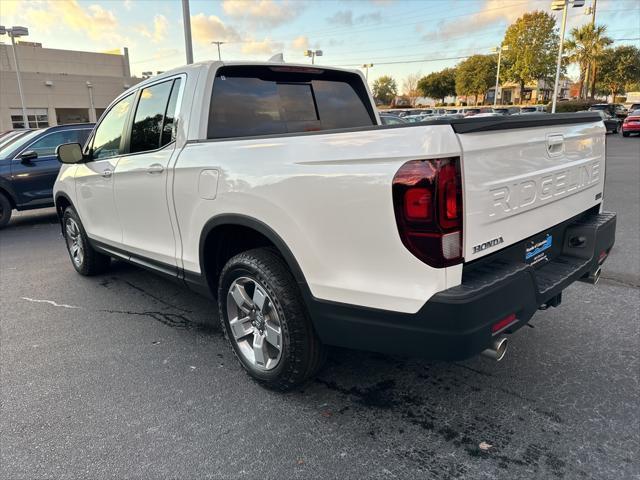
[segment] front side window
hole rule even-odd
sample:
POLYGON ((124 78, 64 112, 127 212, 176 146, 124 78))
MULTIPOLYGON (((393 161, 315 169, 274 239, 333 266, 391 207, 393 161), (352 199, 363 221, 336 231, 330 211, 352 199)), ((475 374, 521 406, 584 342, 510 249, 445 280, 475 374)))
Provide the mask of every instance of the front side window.
POLYGON ((173 127, 179 82, 174 86, 175 81, 171 80, 145 88, 141 92, 133 122, 130 146, 130 153, 142 152, 158 149, 172 140, 173 127), (176 90, 175 95, 172 94, 172 89, 176 90))
POLYGON ((113 157, 119 155, 120 149, 120 145, 126 121, 133 102, 134 95, 129 95, 121 100, 111 108, 101 121, 96 130, 93 141, 92 152, 92 159, 97 160, 113 157))
POLYGON ((64 130, 48 134, 37 140, 27 147, 26 150, 35 151, 38 155, 38 157, 53 156, 55 153, 57 146, 68 143, 77 143, 84 144, 91 130, 89 129, 79 129, 77 130, 64 130))

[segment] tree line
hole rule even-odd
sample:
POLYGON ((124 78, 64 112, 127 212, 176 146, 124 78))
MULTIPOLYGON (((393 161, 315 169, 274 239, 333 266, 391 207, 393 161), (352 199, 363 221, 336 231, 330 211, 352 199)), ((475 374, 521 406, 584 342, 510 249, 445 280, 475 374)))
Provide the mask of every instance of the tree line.
MULTIPOLYGON (((617 95, 627 90, 640 89, 640 50, 633 46, 612 47, 613 40, 606 35, 606 26, 589 23, 572 29, 564 45, 563 74, 569 64, 576 64, 579 70, 578 99, 593 99, 596 94, 617 95)), ((524 14, 508 27, 501 45, 502 53, 500 72, 500 84, 512 83, 519 84, 521 95, 527 84, 542 82, 551 87, 554 82, 559 42, 558 28, 554 16, 541 10, 524 14)), ((448 96, 474 96, 475 102, 484 101, 487 91, 495 85, 498 53, 485 55, 479 54, 471 56, 460 62, 454 67, 431 73, 423 77, 412 73, 405 81, 402 89, 413 105, 417 97, 422 96, 438 99, 443 103, 448 96)), ((390 76, 386 75, 378 78, 372 86, 374 96, 388 105, 398 94, 397 82, 390 76)))

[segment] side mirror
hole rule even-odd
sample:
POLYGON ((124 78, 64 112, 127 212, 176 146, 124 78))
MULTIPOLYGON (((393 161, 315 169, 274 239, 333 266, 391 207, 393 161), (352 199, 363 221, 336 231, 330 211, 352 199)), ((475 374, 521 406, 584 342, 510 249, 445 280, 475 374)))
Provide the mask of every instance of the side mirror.
POLYGON ((74 164, 81 163, 84 158, 81 145, 78 143, 70 143, 59 145, 56 149, 56 155, 59 161, 64 164, 74 164))
POLYGON ((32 160, 38 158, 38 153, 32 150, 29 150, 22 153, 21 153, 19 157, 22 163, 28 163, 32 160))

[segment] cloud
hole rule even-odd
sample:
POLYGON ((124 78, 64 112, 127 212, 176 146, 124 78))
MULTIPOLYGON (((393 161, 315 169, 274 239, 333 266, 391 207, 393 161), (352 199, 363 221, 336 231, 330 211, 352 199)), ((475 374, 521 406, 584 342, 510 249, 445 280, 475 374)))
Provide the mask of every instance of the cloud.
POLYGON ((297 0, 291 1, 287 0, 277 3, 272 0, 223 0, 222 7, 226 15, 246 21, 256 26, 269 27, 275 27, 289 22, 298 17, 305 7, 304 2, 297 0))
POLYGON ((191 25, 193 38, 196 42, 204 45, 208 45, 213 41, 218 41, 235 42, 240 41, 240 35, 233 27, 225 25, 220 18, 214 15, 207 16, 202 13, 191 16, 191 25))
POLYGON ((280 42, 275 42, 268 38, 261 41, 251 40, 243 42, 241 48, 241 52, 245 54, 272 54, 278 52, 282 52, 284 45, 280 42))
POLYGON ((342 11, 338 11, 330 17, 327 18, 327 22, 334 25, 351 26, 353 25, 353 12, 350 10, 346 10, 342 11))
POLYGON ((168 29, 169 23, 165 16, 161 15, 155 15, 153 22, 153 31, 151 31, 145 26, 141 26, 137 28, 138 32, 143 36, 150 39, 154 43, 159 43, 163 41, 166 37, 168 29))
POLYGON ((327 18, 327 22, 333 25, 347 26, 351 26, 359 24, 374 23, 380 22, 382 20, 382 16, 380 12, 375 12, 354 16, 352 10, 344 10, 342 11, 338 11, 332 16, 327 18))
POLYGON ((34 32, 43 33, 51 33, 54 29, 58 32, 65 28, 84 34, 91 40, 102 43, 123 45, 130 42, 120 33, 119 23, 113 12, 98 5, 94 4, 84 7, 76 0, 56 0, 16 1, 0 0, 2 5, 3 24, 5 20, 9 23, 26 23, 34 32))
POLYGON ((469 31, 479 31, 491 26, 503 23, 511 23, 523 14, 529 11, 536 10, 536 6, 541 5, 535 0, 528 0, 522 3, 508 4, 501 0, 485 0, 483 5, 481 11, 472 16, 465 15, 464 18, 454 17, 447 21, 443 20, 437 23, 437 29, 429 32, 422 36, 425 41, 442 40, 448 40, 453 38, 466 36, 469 31))
POLYGON ((303 51, 309 49, 309 40, 307 36, 301 35, 294 39, 291 43, 291 48, 295 50, 298 50, 303 51))

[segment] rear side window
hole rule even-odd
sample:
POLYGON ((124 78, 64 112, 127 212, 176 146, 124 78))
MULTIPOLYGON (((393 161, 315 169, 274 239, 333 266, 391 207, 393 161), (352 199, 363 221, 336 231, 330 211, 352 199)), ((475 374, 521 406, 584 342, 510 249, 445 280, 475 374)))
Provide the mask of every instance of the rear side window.
POLYGON ((134 153, 153 150, 157 149, 169 143, 175 138, 173 127, 180 79, 172 80, 144 88, 141 92, 135 114, 132 129, 130 144, 130 153, 134 153))
POLYGON ((354 74, 316 70, 312 73, 298 72, 276 72, 267 67, 224 67, 219 70, 214 82, 209 115, 208 138, 224 138, 315 131, 375 125, 374 117, 367 107, 369 100, 359 77, 354 74))

